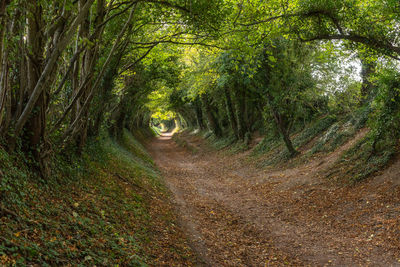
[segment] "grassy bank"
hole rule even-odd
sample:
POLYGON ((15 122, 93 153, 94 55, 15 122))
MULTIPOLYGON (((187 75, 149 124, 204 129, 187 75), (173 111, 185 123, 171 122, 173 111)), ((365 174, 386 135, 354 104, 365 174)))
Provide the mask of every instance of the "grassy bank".
POLYGON ((123 138, 120 142, 107 138, 92 141, 82 157, 71 156, 55 158, 53 176, 46 180, 42 180, 29 170, 24 159, 17 154, 10 155, 0 148, 0 167, 1 171, 0 192, 0 264, 20 266, 34 264, 44 266, 48 265, 81 266, 95 265, 102 266, 131 266, 191 264, 193 256, 175 220, 167 191, 160 181, 158 173, 150 157, 137 139, 145 140, 145 134, 139 133, 134 136, 125 131, 123 138))

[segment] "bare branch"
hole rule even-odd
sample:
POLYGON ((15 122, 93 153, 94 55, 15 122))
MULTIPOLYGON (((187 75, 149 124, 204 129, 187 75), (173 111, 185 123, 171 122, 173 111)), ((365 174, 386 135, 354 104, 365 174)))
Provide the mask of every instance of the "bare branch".
POLYGON ((157 44, 153 44, 155 45, 150 46, 148 50, 139 58, 132 63, 127 66, 124 66, 122 71, 119 72, 119 75, 125 71, 131 68, 137 64, 139 62, 145 58, 157 44))

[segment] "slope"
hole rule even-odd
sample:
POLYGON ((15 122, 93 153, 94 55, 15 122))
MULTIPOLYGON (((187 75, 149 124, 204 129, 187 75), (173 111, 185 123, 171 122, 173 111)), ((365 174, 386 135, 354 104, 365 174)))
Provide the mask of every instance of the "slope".
POLYGON ((48 180, 41 180, 29 170, 18 155, 10 155, 0 150, 1 177, 0 222, 0 264, 5 265, 76 266, 96 265, 101 266, 122 265, 127 266, 166 265, 190 265, 193 261, 193 255, 187 245, 184 237, 175 220, 168 193, 160 182, 159 175, 147 153, 142 146, 129 132, 125 131, 121 143, 108 138, 93 140, 82 158, 66 157, 56 159, 58 168, 48 180))

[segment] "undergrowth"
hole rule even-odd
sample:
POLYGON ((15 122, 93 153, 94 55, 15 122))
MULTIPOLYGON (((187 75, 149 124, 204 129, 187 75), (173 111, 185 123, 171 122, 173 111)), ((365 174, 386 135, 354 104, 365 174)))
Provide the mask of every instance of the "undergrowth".
MULTIPOLYGON (((42 266, 137 266, 156 265, 174 259, 189 264, 191 257, 191 253, 182 240, 176 241, 171 236, 181 237, 174 233, 178 232, 172 210, 168 205, 166 190, 159 181, 158 174, 150 157, 141 145, 129 132, 125 132, 121 143, 106 137, 96 140, 92 140, 81 158, 73 155, 54 157, 56 167, 53 171, 53 175, 46 180, 42 180, 28 169, 20 156, 16 153, 11 155, 0 149, 0 224, 0 265, 17 266, 37 265, 42 266), (168 239, 173 240, 167 244, 168 239)), ((139 138, 146 134, 138 133, 139 138)))
POLYGON ((245 151, 249 148, 249 143, 251 138, 250 133, 246 133, 244 140, 237 140, 233 133, 228 131, 227 133, 222 136, 224 137, 217 137, 211 132, 207 132, 203 134, 203 137, 208 140, 209 144, 215 149, 218 150, 227 149, 227 152, 232 154, 245 151))
POLYGON ((345 143, 353 137, 359 130, 365 126, 368 119, 368 117, 371 112, 371 108, 368 106, 359 109, 355 112, 348 115, 344 118, 334 123, 316 143, 311 149, 310 153, 313 154, 320 152, 329 152, 333 151, 345 143))
POLYGON ((172 138, 177 145, 183 147, 187 149, 193 153, 194 153, 198 152, 198 148, 189 143, 188 141, 182 138, 180 138, 181 133, 186 132, 191 132, 191 134, 200 134, 197 132, 193 131, 190 129, 191 130, 181 131, 176 133, 172 135, 172 138))
MULTIPOLYGON (((298 163, 306 161, 311 155, 318 153, 327 153, 332 151, 344 144, 354 136, 366 123, 371 110, 369 107, 363 107, 353 113, 346 115, 348 116, 328 115, 323 117, 310 124, 306 125, 299 133, 294 133, 292 139, 293 144, 296 149, 302 151, 302 155, 294 160, 293 163, 298 162, 298 163)), ((252 153, 253 156, 260 157, 267 155, 265 159, 260 164, 261 167, 272 166, 289 161, 292 157, 284 145, 280 136, 271 132, 256 146, 252 153)))
MULTIPOLYGON (((282 139, 278 136, 272 135, 268 136, 257 145, 253 152, 253 156, 260 156, 264 154, 268 154, 268 157, 261 162, 261 167, 272 166, 287 161, 292 158, 290 154, 284 145, 282 139)), ((330 115, 324 117, 305 127, 303 131, 294 136, 292 142, 296 149, 298 149, 303 146, 310 142, 310 141, 330 127, 334 123, 337 121, 336 116, 330 115)))
POLYGON ((386 166, 396 153, 398 153, 398 148, 389 142, 385 142, 386 145, 382 146, 378 151, 374 151, 373 146, 374 139, 372 135, 368 135, 368 136, 357 142, 352 148, 345 152, 342 156, 330 169, 327 173, 327 177, 335 181, 343 183, 353 183, 358 182, 366 178, 380 170, 386 166))

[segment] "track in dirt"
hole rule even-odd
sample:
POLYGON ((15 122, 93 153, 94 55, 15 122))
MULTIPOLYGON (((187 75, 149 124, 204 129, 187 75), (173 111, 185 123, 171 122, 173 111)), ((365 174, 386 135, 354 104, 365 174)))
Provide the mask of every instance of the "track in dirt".
POLYGON ((278 266, 282 265, 303 266, 399 266, 400 253, 399 244, 400 192, 399 187, 390 182, 378 182, 371 181, 351 187, 334 186, 318 176, 322 168, 331 163, 338 157, 340 153, 332 153, 324 159, 319 159, 297 168, 271 171, 256 169, 245 154, 230 155, 209 149, 199 137, 188 135, 181 137, 191 144, 199 148, 199 152, 193 153, 177 145, 171 138, 171 134, 164 134, 149 145, 148 149, 162 172, 166 184, 173 195, 180 221, 199 259, 198 265, 213 266, 278 266))

